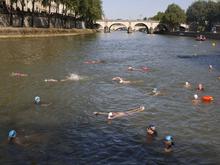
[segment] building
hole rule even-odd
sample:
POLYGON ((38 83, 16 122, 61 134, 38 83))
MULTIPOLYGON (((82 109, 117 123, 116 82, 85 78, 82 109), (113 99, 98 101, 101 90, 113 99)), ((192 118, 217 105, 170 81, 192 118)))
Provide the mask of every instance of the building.
MULTIPOLYGON (((53 0, 51 3, 51 13, 55 13, 57 12, 58 14, 62 14, 64 13, 63 8, 65 11, 66 7, 66 6, 62 4, 56 4, 53 0)), ((36 1, 35 4, 35 9, 34 9, 35 11, 40 13, 44 12, 48 13, 49 12, 49 8, 47 5, 46 7, 42 5, 41 1, 34 0, 36 1)), ((24 11, 28 12, 29 10, 31 13, 32 9, 32 1, 30 0, 24 0, 24 11)), ((21 1, 18 0, 16 4, 15 2, 13 5, 14 10, 20 10, 21 12, 22 8, 21 1)), ((3 0, 2 3, 9 7, 11 2, 11 0, 3 0)), ((74 14, 69 10, 67 10, 66 12, 67 16, 69 14, 74 14)))

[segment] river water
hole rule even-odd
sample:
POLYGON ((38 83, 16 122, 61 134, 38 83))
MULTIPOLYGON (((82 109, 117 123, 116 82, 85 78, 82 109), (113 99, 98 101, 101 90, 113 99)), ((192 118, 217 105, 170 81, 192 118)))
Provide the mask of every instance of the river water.
POLYGON ((209 40, 202 42, 196 41, 192 38, 170 36, 150 35, 139 33, 128 34, 124 32, 115 32, 107 34, 100 33, 92 35, 50 38, 4 39, 0 39, 0 80, 0 138, 1 142, 0 153, 0 164, 43 164, 88 165, 119 164, 128 165, 141 164, 220 164, 220 143, 219 139, 220 135, 219 123, 220 119, 220 80, 216 77, 220 76, 220 42, 209 40), (125 111, 141 105, 145 105, 145 111, 131 116, 116 119, 109 123, 104 115, 94 116, 93 112, 125 111), (174 151, 168 155, 163 152, 163 138, 168 134, 172 135, 175 142, 174 151), (196 92, 200 97, 204 95, 212 95, 215 100, 209 104, 201 103, 193 105, 191 99, 196 92), (82 80, 51 83, 45 82, 44 79, 52 78, 60 80, 65 78, 68 74, 75 74, 81 76, 82 80), (146 129, 149 124, 155 124, 159 135, 150 143, 146 138, 146 129), (7 144, 8 130, 15 129, 20 140, 20 145, 7 144), (129 80, 143 80, 138 83, 124 85, 111 81, 114 76, 119 76, 129 80), (138 68, 145 65, 150 68, 150 72, 126 71, 129 65, 138 68), (33 98, 37 95, 41 97, 42 102, 51 103, 48 107, 34 105, 33 98), (165 94, 161 96, 153 96, 148 93, 155 87, 165 94), (100 59, 107 62, 103 64, 84 64, 84 61, 100 59), (21 77, 11 76, 12 72, 28 73, 28 77, 21 77), (195 91, 198 83, 203 83, 206 91, 202 92, 195 91), (186 80, 192 84, 192 89, 186 89, 182 86, 186 80), (209 64, 213 65, 213 71, 209 72, 208 68, 209 64), (211 44, 215 42, 215 47, 211 44))

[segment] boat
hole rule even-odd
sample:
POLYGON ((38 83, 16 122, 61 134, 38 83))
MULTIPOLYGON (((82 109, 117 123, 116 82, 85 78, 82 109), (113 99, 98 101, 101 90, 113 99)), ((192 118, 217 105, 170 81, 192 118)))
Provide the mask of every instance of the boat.
POLYGON ((205 41, 206 39, 207 38, 203 35, 200 35, 196 37, 196 41, 205 41))

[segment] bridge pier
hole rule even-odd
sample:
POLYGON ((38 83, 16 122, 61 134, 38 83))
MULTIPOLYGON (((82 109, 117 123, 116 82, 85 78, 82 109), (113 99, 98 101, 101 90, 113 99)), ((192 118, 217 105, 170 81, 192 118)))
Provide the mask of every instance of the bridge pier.
POLYGON ((110 28, 107 26, 105 26, 104 29, 104 33, 110 33, 110 28))
POLYGON ((154 33, 154 29, 151 27, 150 26, 149 33, 149 34, 153 34, 154 33))
POLYGON ((127 32, 128 33, 132 33, 132 28, 133 27, 129 26, 127 32))

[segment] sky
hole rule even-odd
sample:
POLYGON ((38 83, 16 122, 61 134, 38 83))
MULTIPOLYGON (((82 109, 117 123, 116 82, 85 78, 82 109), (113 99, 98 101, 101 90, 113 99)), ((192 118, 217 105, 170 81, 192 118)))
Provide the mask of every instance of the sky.
POLYGON ((103 8, 106 20, 107 19, 142 19, 145 17, 151 17, 157 14, 158 10, 164 12, 169 4, 175 3, 175 4, 179 5, 182 9, 186 10, 195 0, 102 0, 103 2, 103 8))

